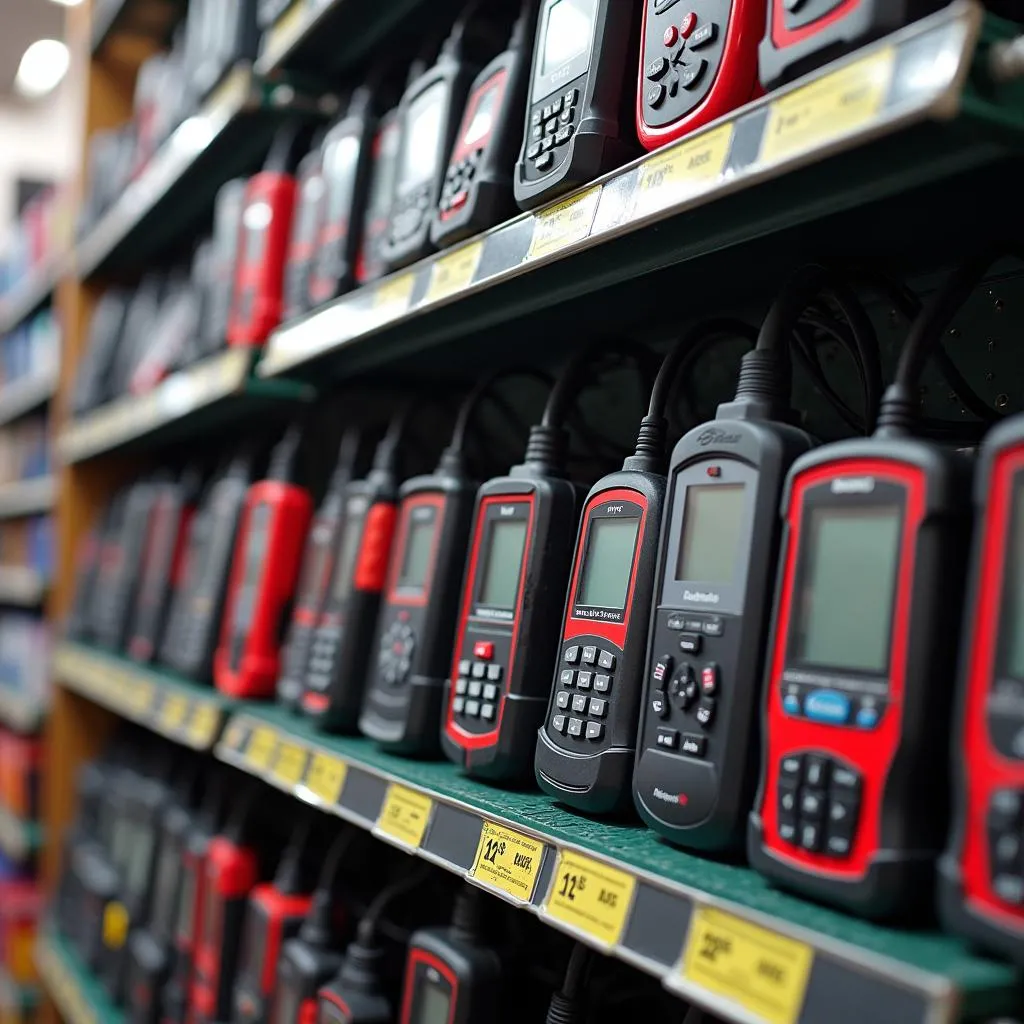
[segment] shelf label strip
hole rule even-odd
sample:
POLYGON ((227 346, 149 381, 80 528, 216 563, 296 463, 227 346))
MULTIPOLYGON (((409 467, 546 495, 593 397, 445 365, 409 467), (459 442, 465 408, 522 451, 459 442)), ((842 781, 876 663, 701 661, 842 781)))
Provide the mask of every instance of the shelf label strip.
POLYGON ((347 773, 347 766, 345 762, 337 758, 318 751, 314 751, 308 765, 304 781, 305 788, 321 803, 327 806, 334 806, 339 801, 347 773))
POLYGON ((475 880, 503 892, 522 903, 531 903, 543 858, 544 844, 513 830, 484 820, 473 864, 469 873, 475 880))
POLYGON ((378 830, 405 845, 417 850, 422 842, 428 825, 433 802, 429 797, 396 783, 391 783, 388 788, 377 824, 378 830))
POLYGON ((621 940, 636 886, 636 878, 627 872, 606 865, 581 854, 569 851, 561 851, 544 908, 548 916, 588 935, 607 946, 614 946, 621 940))
POLYGON ((533 260, 555 253, 588 237, 596 215, 601 195, 601 186, 593 186, 562 202, 535 215, 532 237, 526 260, 533 260))

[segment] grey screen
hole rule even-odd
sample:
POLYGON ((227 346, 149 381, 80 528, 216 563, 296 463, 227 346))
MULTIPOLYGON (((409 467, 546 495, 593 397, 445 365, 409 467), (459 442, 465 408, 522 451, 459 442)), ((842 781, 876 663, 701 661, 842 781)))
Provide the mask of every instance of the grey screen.
POLYGON ((879 674, 886 670, 900 535, 900 509, 892 505, 853 508, 823 507, 810 509, 802 579, 796 599, 797 642, 796 659, 804 663, 879 674))
POLYGON ((512 608, 515 603, 525 542, 527 527, 526 520, 494 521, 490 530, 488 548, 485 552, 478 602, 483 605, 501 608, 512 608))
POLYGON ((423 986, 420 997, 416 1024, 448 1024, 451 1005, 450 992, 446 989, 429 983, 423 986))
POLYGON ((430 88, 410 104, 406 122, 406 137, 403 143, 403 156, 398 178, 397 191, 402 194, 412 187, 430 179, 438 163, 446 93, 446 85, 440 82, 430 88))
POLYGON ((612 609, 624 609, 626 601, 634 550, 639 526, 639 517, 624 518, 594 518, 590 527, 583 567, 583 574, 576 597, 576 604, 612 609))
POLYGON ((676 579, 700 582, 726 583, 731 581, 735 572, 745 506, 745 485, 741 484, 691 485, 687 489, 683 521, 683 532, 680 545, 676 575, 676 579))
POLYGON ((1008 612, 1002 630, 1009 630, 1010 641, 1007 656, 1007 668, 1011 676, 1024 680, 1024 482, 1018 482, 1015 489, 1009 548, 1010 562, 1007 568, 1008 576, 1008 612))
POLYGON ((365 505, 361 500, 356 508, 351 505, 343 525, 339 554, 335 566, 332 597, 335 604, 339 604, 346 599, 350 590, 360 543, 365 512, 365 505))
POLYGON ((435 529, 435 521, 431 519, 410 522, 398 584, 403 589, 421 589, 425 583, 429 567, 435 529))
POLYGON ((545 30, 543 58, 541 64, 540 75, 546 75, 586 51, 590 45, 593 32, 594 0, 560 0, 549 8, 545 30))

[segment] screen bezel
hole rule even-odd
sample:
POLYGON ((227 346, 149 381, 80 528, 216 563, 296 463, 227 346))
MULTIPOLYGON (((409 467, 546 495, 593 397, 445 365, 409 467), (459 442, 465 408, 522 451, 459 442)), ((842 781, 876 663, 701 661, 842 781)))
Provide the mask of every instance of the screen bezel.
POLYGON ((510 496, 508 500, 497 499, 486 507, 473 569, 472 592, 472 617, 492 621, 511 623, 517 618, 522 598, 523 582, 530 553, 532 505, 530 501, 510 496), (496 523, 516 522, 522 520, 526 521, 526 532, 519 579, 512 608, 485 605, 479 600, 484 578, 484 553, 488 552, 493 528, 496 523), (502 513, 506 508, 513 511, 502 513))
MULTIPOLYGON (((1024 683, 1024 677, 1014 675, 1010 670, 1009 662, 1012 645, 1012 620, 1011 608, 1012 566, 1009 560, 1012 556, 1013 533, 1017 515, 1021 510, 1020 506, 1024 499, 1024 468, 1010 475, 1008 491, 1009 495, 1004 543, 1005 552, 1000 592, 995 664, 989 686, 990 690, 999 689, 1000 682, 1024 683)), ((1018 540, 1024 546, 1024 536, 1018 540)))
POLYGON ((644 529, 644 508, 640 503, 617 500, 609 501, 603 500, 588 516, 581 540, 579 565, 573 580, 572 617, 596 624, 605 623, 622 623, 627 619, 633 593, 639 551, 644 529), (581 604, 579 597, 584 585, 586 562, 590 547, 592 531, 596 522, 609 521, 636 520, 636 530, 629 565, 629 575, 626 583, 624 603, 621 609, 600 605, 581 604), (612 503, 618 511, 610 512, 608 506, 612 503))
POLYGON ((388 601, 404 605, 424 605, 429 596, 436 567, 444 516, 444 497, 439 494, 412 496, 404 503, 388 590, 388 601), (401 575, 414 522, 418 525, 427 518, 431 521, 433 530, 432 547, 422 585, 415 587, 401 586, 401 575))
POLYGON ((589 43, 581 53, 565 62, 546 74, 542 73, 544 50, 552 7, 563 0, 547 0, 540 14, 538 22, 539 28, 534 54, 534 69, 530 99, 531 106, 557 92, 562 92, 572 82, 589 71, 593 54, 600 11, 600 0, 594 0, 594 16, 591 35, 589 43))
MULTIPOLYGON (((402 118, 400 146, 394 174, 393 187, 394 200, 402 199, 431 184, 443 168, 448 119, 450 115, 451 94, 449 82, 442 78, 436 78, 408 101, 402 118), (412 182, 403 182, 402 174, 412 137, 411 128, 413 108, 434 92, 439 98, 435 102, 439 110, 438 131, 428 175, 421 174, 412 182)), ((420 116, 431 107, 431 103, 424 103, 420 109, 420 116)))

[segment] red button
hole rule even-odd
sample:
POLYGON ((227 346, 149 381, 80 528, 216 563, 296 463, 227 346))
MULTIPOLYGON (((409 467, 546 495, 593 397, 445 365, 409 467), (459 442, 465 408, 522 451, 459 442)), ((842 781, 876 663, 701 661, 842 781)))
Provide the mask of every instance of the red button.
POLYGON ((689 12, 684 18, 680 26, 680 35, 687 40, 697 26, 698 17, 695 12, 689 12))
POLYGON ((671 47, 675 45, 680 34, 674 24, 665 29, 663 37, 663 44, 667 47, 671 47))
POLYGON ((474 658, 485 661, 489 661, 493 658, 494 650, 494 643, 485 641, 479 641, 474 644, 473 650, 474 658))

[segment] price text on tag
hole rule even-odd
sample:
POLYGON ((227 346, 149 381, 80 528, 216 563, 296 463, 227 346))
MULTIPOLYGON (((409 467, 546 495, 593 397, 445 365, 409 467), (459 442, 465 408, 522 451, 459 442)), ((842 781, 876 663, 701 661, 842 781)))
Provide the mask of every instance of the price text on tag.
POLYGON ((867 124, 875 118, 883 107, 895 67, 895 50, 889 47, 854 62, 772 102, 764 133, 760 158, 760 163, 772 163, 837 139, 867 124))
POLYGON ((144 716, 151 710, 158 691, 152 682, 128 676, 125 681, 126 699, 129 709, 136 715, 140 717, 144 716))
POLYGON ((115 950, 121 949, 126 940, 129 926, 129 917, 127 909, 119 901, 111 901, 106 904, 103 912, 102 929, 102 936, 104 944, 110 949, 115 950))
POLYGON ((260 771, 269 769, 277 742, 276 734, 272 729, 265 727, 257 727, 250 737, 246 751, 246 760, 250 766, 260 771))
POLYGON ((615 945, 621 938, 632 902, 636 879, 627 873, 600 863, 580 854, 566 851, 560 855, 546 903, 547 913, 553 918, 585 932, 605 944, 615 945))
POLYGON ((171 732, 175 732, 180 728, 188 713, 189 707, 188 699, 180 694, 167 694, 161 708, 159 721, 162 728, 171 732))
POLYGON ((297 785, 302 779, 305 772, 308 755, 307 751, 299 745, 282 740, 278 748, 273 769, 273 775, 280 782, 290 787, 297 785))
POLYGON ((813 958, 813 950, 803 943, 787 938, 718 910, 700 907, 693 912, 682 964, 682 973, 685 979, 697 986, 737 1003, 771 1024, 795 1024, 800 1015, 813 958))
POLYGON ((409 846, 417 848, 421 845, 429 819, 432 803, 430 798, 392 782, 388 789, 379 818, 378 827, 381 831, 409 846))
POLYGON ((317 751, 313 755, 306 773, 305 785, 319 800, 328 805, 335 805, 340 798, 347 772, 347 765, 339 759, 317 751))
POLYGON ((543 856, 544 844, 510 829, 484 821, 470 876, 519 900, 528 903, 532 898, 543 856))
POLYGON ((384 281, 377 285, 373 294, 373 308, 386 319, 400 316, 408 310, 415 281, 415 273, 411 271, 384 281))
POLYGON ((466 288, 471 284, 479 264, 483 249, 483 240, 478 240, 437 259, 432 265, 429 283, 423 301, 424 303, 437 301, 466 288))
POLYGON ((535 215, 532 237, 526 260, 536 259, 553 253, 584 239, 589 235, 600 202, 601 186, 595 186, 535 215))
POLYGON ((218 708, 210 704, 199 702, 193 706, 186 732, 190 743, 201 749, 208 747, 213 741, 220 719, 218 708))
POLYGON ((647 159, 641 168, 635 194, 633 216, 640 217, 659 211, 700 193, 718 181, 725 168, 734 132, 734 126, 729 123, 704 133, 696 139, 673 146, 664 152, 647 159))

